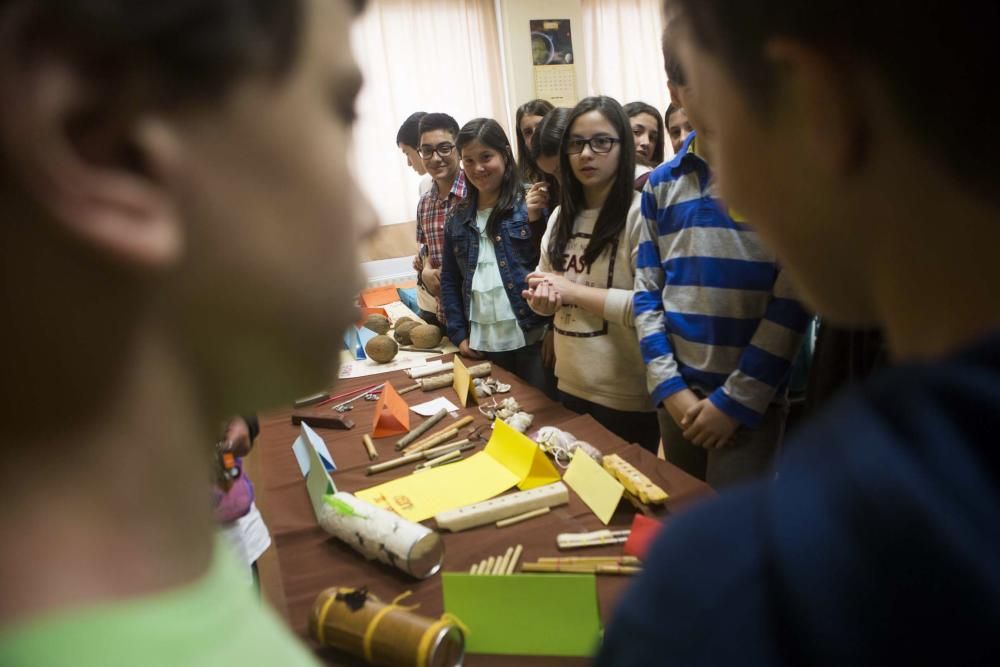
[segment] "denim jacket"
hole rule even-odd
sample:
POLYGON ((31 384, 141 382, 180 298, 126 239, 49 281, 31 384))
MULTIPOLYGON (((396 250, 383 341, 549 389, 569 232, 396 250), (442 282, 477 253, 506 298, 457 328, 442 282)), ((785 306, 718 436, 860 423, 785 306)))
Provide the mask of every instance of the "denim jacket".
MULTIPOLYGON (((447 324, 447 336, 456 346, 469 337, 470 331, 469 319, 472 295, 471 287, 478 260, 480 234, 476 225, 477 195, 471 192, 464 202, 453 210, 445 224, 444 245, 440 283, 440 295, 447 324)), ((519 198, 511 215, 501 221, 498 233, 493 240, 499 268, 513 311, 522 330, 526 332, 548 324, 551 319, 534 313, 520 294, 527 286, 527 275, 536 270, 539 261, 540 241, 545 229, 545 218, 531 224, 527 218, 527 208, 523 198, 519 198)))

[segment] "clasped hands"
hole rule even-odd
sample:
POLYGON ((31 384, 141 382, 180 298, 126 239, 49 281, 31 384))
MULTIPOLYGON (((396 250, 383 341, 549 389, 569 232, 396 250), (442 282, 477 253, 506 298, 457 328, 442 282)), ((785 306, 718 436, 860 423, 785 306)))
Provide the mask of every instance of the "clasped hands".
POLYGON ((669 414, 683 431, 683 437, 693 444, 708 449, 720 448, 732 444, 739 422, 718 409, 708 398, 700 399, 689 389, 685 389, 667 398, 663 403, 669 414))
POLYGON ((577 285, 559 274, 544 272, 533 272, 527 276, 528 289, 522 291, 522 296, 534 312, 543 316, 553 316, 562 305, 573 305, 574 303, 577 285))

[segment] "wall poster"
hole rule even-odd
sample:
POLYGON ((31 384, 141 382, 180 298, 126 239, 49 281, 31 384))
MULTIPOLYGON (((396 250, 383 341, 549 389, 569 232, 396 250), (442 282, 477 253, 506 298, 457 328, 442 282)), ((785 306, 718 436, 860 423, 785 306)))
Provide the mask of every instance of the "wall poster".
POLYGON ((531 41, 535 97, 547 100, 556 106, 572 107, 577 103, 573 46, 570 20, 564 19, 530 20, 531 41))

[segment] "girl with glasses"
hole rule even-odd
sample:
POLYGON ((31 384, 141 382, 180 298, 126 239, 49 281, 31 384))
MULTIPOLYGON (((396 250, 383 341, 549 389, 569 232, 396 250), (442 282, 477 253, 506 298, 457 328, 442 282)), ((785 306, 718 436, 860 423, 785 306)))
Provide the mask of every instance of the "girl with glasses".
POLYGON ((617 101, 604 96, 585 98, 570 113, 561 146, 560 163, 562 190, 560 205, 552 214, 543 237, 538 270, 528 276, 529 288, 523 293, 534 313, 554 317, 556 373, 561 402, 572 411, 589 414, 612 432, 655 453, 659 442, 658 421, 646 388, 645 371, 634 327, 632 299, 640 225, 640 194, 634 191, 635 149, 630 121, 617 101))
POLYGON ((539 262, 539 238, 544 230, 542 206, 527 202, 507 136, 496 120, 481 118, 468 122, 457 135, 456 146, 465 174, 468 192, 466 198, 450 215, 445 226, 441 294, 449 338, 458 346, 462 356, 474 359, 486 358, 533 385, 554 394, 554 379, 546 373, 541 362, 541 344, 550 318, 532 312, 522 296, 528 275, 539 262))

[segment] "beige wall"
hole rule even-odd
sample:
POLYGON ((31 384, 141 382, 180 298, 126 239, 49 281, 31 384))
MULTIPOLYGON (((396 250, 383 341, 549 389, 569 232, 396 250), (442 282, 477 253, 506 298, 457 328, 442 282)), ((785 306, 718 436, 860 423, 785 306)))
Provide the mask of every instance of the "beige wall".
POLYGON ((387 259, 415 255, 417 246, 416 241, 416 226, 414 221, 400 224, 383 225, 379 227, 370 241, 361 248, 361 260, 365 261, 387 259))

